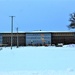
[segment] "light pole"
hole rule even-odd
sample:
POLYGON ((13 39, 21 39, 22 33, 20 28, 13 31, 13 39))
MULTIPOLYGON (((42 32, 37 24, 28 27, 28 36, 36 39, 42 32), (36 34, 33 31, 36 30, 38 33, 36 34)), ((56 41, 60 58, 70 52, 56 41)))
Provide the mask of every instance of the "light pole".
POLYGON ((19 43, 18 40, 18 27, 16 29, 17 31, 17 49, 19 44, 18 43, 19 43))
POLYGON ((13 18, 16 16, 8 16, 11 17, 11 48, 12 50, 13 40, 13 18))

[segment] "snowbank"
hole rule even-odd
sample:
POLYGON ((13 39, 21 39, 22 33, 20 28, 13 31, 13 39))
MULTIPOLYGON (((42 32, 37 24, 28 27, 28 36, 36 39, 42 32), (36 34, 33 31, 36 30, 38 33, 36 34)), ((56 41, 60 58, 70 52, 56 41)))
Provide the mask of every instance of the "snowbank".
POLYGON ((75 47, 75 44, 70 44, 69 45, 65 45, 62 47, 75 47))

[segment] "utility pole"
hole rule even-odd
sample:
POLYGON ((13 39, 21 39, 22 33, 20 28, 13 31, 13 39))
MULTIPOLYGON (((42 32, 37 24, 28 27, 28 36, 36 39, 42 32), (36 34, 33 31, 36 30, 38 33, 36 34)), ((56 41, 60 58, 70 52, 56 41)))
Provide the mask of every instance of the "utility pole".
POLYGON ((18 40, 18 27, 16 29, 17 31, 17 49, 19 44, 18 43, 19 43, 18 40))
POLYGON ((12 50, 13 40, 13 18, 16 16, 8 16, 11 17, 11 48, 12 50))

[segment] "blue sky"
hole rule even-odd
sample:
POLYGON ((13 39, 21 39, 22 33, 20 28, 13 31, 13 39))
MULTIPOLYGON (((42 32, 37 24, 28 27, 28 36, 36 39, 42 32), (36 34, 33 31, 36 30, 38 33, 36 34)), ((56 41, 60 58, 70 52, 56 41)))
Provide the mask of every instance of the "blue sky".
POLYGON ((15 16, 14 21, 14 31, 16 31, 16 27, 20 28, 19 29, 19 31, 28 31, 39 30, 54 31, 65 31, 69 29, 66 27, 70 22, 68 21, 70 17, 69 14, 75 12, 75 0, 0 0, 0 32, 4 32, 9 31, 10 33, 11 29, 10 30, 11 26, 11 20, 9 16, 13 16, 11 15, 15 16))

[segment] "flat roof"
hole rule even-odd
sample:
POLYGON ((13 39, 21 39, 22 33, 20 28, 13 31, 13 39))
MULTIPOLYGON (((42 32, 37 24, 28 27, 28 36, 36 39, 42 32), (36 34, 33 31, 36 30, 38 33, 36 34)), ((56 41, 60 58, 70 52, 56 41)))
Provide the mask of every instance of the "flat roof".
MULTIPOLYGON (((75 33, 75 31, 18 31, 19 34, 20 33, 75 33)), ((7 32, 9 31, 5 32, 0 32, 1 33, 10 33, 12 32, 7 32)), ((17 33, 18 32, 13 32, 13 33, 17 33)))

